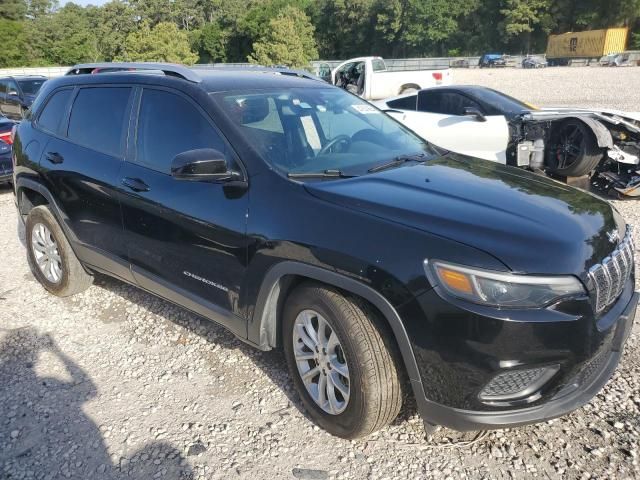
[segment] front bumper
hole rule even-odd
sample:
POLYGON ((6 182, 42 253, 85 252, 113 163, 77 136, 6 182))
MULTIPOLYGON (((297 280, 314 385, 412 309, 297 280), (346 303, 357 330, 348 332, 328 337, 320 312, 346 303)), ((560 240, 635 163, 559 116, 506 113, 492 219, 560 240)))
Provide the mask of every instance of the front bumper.
MULTIPOLYGON (((614 373, 621 357, 624 345, 632 327, 640 294, 634 291, 632 278, 616 305, 605 316, 597 321, 591 316, 577 316, 564 322, 514 322, 507 319, 501 327, 492 319, 480 319, 489 323, 489 338, 477 331, 478 326, 467 317, 466 330, 459 324, 455 326, 457 341, 450 342, 449 347, 457 348, 457 352, 432 352, 429 357, 424 350, 427 344, 413 345, 422 379, 411 379, 419 411, 424 421, 431 424, 444 426, 460 431, 496 429, 541 422, 564 415, 589 402, 604 386, 614 373), (538 392, 530 398, 511 404, 495 405, 479 400, 479 392, 497 373, 509 371, 513 364, 515 368, 532 367, 553 363, 561 366, 559 372, 538 392), (430 369, 422 359, 439 359, 442 363, 432 363, 430 369), (505 339, 513 344, 513 348, 504 345, 505 339)), ((451 332, 441 330, 437 321, 427 322, 435 337, 447 337, 451 332)), ((422 302, 422 310, 427 300, 432 303, 433 295, 422 302)))

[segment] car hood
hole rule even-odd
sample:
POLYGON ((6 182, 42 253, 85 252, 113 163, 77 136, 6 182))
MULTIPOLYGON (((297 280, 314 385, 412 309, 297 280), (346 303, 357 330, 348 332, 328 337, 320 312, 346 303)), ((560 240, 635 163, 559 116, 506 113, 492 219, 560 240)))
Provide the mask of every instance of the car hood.
POLYGON ((513 271, 544 274, 574 274, 583 278, 590 267, 607 256, 615 247, 608 238, 613 230, 624 236, 624 221, 608 203, 590 194, 541 176, 518 169, 450 153, 425 163, 397 168, 349 179, 306 183, 305 187, 309 193, 326 201, 475 247, 493 255, 513 271))

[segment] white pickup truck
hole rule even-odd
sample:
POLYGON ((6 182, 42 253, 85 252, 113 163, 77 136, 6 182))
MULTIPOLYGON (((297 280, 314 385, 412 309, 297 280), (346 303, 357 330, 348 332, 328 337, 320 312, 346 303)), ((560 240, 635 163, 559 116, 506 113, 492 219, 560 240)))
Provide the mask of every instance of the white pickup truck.
POLYGON ((332 71, 326 63, 319 66, 319 76, 330 83, 345 89, 367 100, 377 100, 434 86, 451 85, 451 75, 448 68, 439 69, 401 71, 388 71, 384 60, 380 57, 360 57, 348 60, 339 65, 332 71))

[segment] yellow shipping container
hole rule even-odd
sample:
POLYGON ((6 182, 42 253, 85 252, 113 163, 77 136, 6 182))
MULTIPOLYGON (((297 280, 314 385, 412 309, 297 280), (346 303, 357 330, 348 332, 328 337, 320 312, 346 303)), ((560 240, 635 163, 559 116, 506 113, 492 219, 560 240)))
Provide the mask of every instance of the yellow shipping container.
POLYGON ((628 33, 628 28, 610 28, 610 29, 586 31, 580 32, 573 32, 557 35, 550 35, 548 40, 547 55, 548 59, 598 58, 611 53, 618 53, 623 52, 626 48, 628 33))

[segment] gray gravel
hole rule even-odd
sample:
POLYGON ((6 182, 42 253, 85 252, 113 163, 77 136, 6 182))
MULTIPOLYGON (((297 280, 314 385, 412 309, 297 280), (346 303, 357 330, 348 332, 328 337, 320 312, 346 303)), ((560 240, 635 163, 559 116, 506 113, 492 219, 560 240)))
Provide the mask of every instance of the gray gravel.
MULTIPOLYGON (((353 442, 333 438, 313 425, 298 408, 299 401, 290 384, 282 356, 278 352, 260 353, 240 343, 224 330, 155 297, 111 279, 101 278, 87 292, 66 300, 48 295, 31 276, 16 229, 17 219, 11 193, 0 186, 0 244, 3 248, 0 266, 0 479, 243 478, 268 479, 383 478, 640 478, 638 463, 640 428, 640 362, 638 325, 633 330, 620 368, 602 392, 590 404, 568 416, 547 423, 491 433, 468 447, 459 442, 474 438, 440 429, 431 444, 424 441, 421 422, 410 404, 393 425, 365 440, 353 442)), ((456 71, 456 78, 495 86, 542 104, 575 102, 606 105, 623 92, 617 108, 632 108, 637 100, 639 70, 552 69, 542 72, 512 71, 456 71)), ((640 225, 639 202, 614 202, 629 222, 640 225)))

